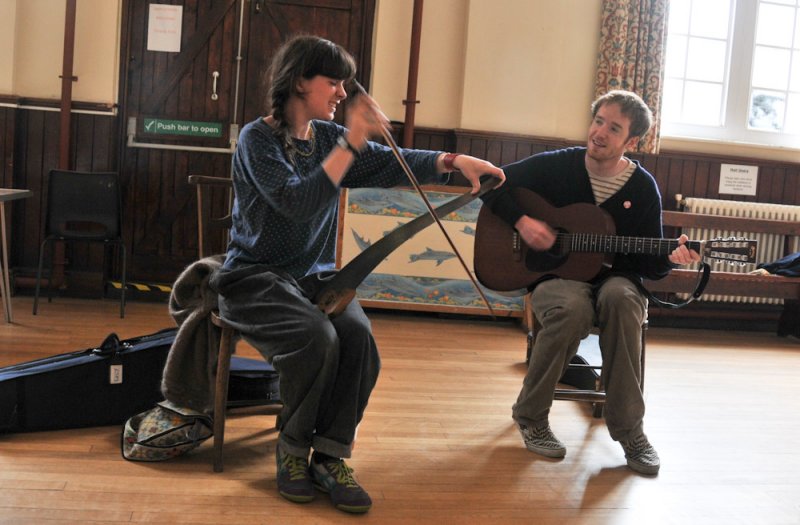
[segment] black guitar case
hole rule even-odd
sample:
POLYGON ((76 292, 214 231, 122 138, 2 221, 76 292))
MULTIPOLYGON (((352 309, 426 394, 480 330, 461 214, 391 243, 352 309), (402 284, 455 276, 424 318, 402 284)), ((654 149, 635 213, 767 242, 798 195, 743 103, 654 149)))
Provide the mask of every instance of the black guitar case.
MULTIPOLYGON (((100 346, 0 368, 0 433, 48 430, 123 424, 129 417, 151 408, 163 398, 160 388, 164 365, 177 332, 175 327, 152 334, 120 341, 115 334, 109 335, 100 346)), ((278 375, 272 366, 260 359, 250 359, 233 356, 231 366, 228 407, 279 404, 278 375)))

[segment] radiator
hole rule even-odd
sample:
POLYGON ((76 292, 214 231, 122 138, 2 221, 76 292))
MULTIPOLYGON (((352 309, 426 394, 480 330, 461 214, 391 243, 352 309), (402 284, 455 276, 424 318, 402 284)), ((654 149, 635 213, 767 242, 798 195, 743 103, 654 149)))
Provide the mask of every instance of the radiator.
MULTIPOLYGON (((684 211, 713 215, 782 220, 800 221, 800 206, 785 205, 766 203, 746 202, 699 198, 683 198, 684 211)), ((785 235, 761 233, 755 234, 747 232, 731 231, 697 228, 687 228, 683 230, 691 240, 706 240, 719 237, 741 237, 758 240, 756 263, 741 265, 730 265, 722 261, 710 261, 712 271, 722 271, 746 273, 756 270, 757 264, 774 261, 784 255, 785 235)), ((782 304, 784 300, 775 298, 731 296, 725 295, 704 295, 697 300, 709 301, 770 304, 782 304)), ((800 251, 800 236, 791 236, 788 245, 791 253, 800 251)))

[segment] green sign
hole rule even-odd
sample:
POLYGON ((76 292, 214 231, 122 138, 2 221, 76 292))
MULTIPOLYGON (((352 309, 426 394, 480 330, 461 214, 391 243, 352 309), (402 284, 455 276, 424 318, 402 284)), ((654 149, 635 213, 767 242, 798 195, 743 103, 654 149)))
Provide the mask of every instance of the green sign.
POLYGON ((177 135, 217 138, 222 136, 222 124, 213 122, 203 122, 149 118, 143 118, 144 133, 152 134, 177 135))

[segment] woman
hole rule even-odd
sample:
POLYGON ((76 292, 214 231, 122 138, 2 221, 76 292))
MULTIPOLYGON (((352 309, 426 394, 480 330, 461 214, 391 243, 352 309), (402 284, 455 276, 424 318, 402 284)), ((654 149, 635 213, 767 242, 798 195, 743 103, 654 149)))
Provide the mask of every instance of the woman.
MULTIPOLYGON (((339 192, 341 187, 389 187, 406 182, 405 175, 390 149, 370 141, 389 123, 370 96, 360 95, 349 105, 345 128, 331 121, 346 96, 345 85, 355 77, 355 61, 341 46, 314 36, 295 36, 277 51, 268 74, 270 114, 243 127, 233 159, 234 206, 232 230, 225 263, 211 284, 220 292, 220 310, 223 317, 280 372, 280 392, 284 407, 277 421, 280 432, 276 449, 278 493, 297 503, 312 501, 315 487, 329 493, 335 507, 347 512, 366 512, 371 506, 371 500, 342 458, 350 458, 356 430, 378 376, 380 360, 369 322, 357 301, 352 301, 342 313, 330 319, 310 301, 309 278, 334 269, 337 232, 339 192)), ((477 191, 480 175, 489 174, 504 180, 503 171, 485 161, 467 156, 428 151, 402 150, 409 166, 424 181, 442 183, 451 170, 458 168, 477 191)))

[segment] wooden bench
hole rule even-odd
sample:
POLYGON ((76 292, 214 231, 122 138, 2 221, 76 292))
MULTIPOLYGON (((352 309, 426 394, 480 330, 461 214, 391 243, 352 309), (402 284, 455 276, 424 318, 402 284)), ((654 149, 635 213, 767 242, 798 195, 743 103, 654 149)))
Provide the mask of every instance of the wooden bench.
MULTIPOLYGON (((784 306, 779 323, 783 326, 784 321, 791 322, 786 316, 795 315, 800 302, 800 279, 773 275, 761 275, 713 270, 703 295, 726 295, 748 297, 759 297, 784 299, 784 306)), ((784 235, 788 237, 800 235, 800 223, 792 221, 720 216, 678 211, 664 211, 662 216, 666 237, 676 237, 686 228, 697 228, 741 232, 743 237, 763 233, 784 235)), ((656 281, 645 280, 645 285, 651 292, 663 292, 673 299, 675 293, 690 293, 694 291, 698 278, 698 270, 688 269, 673 269, 667 277, 656 281)), ((744 319, 752 318, 753 313, 746 303, 732 312, 725 312, 730 317, 744 319)), ((788 254, 790 249, 788 241, 784 248, 784 255, 788 254)), ((664 314, 652 308, 651 313, 664 314)), ((772 261, 757 261, 762 264, 772 261)), ((692 304, 682 309, 689 309, 692 304)), ((800 322, 795 318, 794 323, 800 322)))

